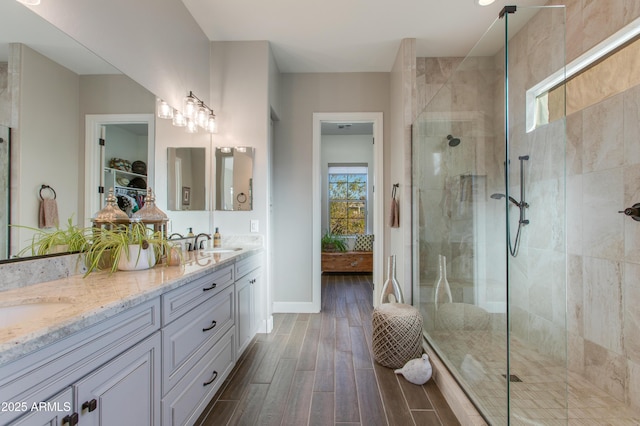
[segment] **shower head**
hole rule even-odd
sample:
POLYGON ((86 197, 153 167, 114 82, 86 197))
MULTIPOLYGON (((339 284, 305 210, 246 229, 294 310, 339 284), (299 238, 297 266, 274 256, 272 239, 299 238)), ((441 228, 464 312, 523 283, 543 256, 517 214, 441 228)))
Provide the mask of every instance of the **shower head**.
MULTIPOLYGON (((505 196, 505 194, 499 193, 495 193, 491 195, 490 198, 498 200, 504 198, 505 196)), ((510 201, 514 204, 519 207, 521 206, 519 202, 516 201, 513 197, 509 196, 509 201, 510 201)))
POLYGON ((451 135, 447 135, 447 139, 449 142, 449 146, 452 147, 458 146, 460 143, 461 142, 459 138, 455 138, 451 135))

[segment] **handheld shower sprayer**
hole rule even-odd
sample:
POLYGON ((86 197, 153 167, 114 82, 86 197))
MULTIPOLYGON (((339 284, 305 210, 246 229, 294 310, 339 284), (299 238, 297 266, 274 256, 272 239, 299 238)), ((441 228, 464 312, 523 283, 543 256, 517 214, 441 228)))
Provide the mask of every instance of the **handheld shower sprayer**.
MULTIPOLYGON (((523 161, 529 160, 529 155, 527 155, 518 157, 520 161, 520 201, 515 200, 512 196, 508 196, 508 200, 517 207, 519 208, 519 214, 518 227, 514 243, 512 246, 510 235, 508 239, 509 251, 513 258, 517 256, 519 249, 521 231, 522 227, 529 224, 530 222, 525 216, 525 212, 529 205, 525 200, 525 192, 524 169, 523 161)), ((499 200, 506 197, 506 194, 498 193, 494 193, 489 198, 499 200)), ((505 173, 509 173, 505 163, 505 173)), ((507 210, 507 221, 509 216, 508 209, 507 210)), ((506 230, 509 230, 508 225, 506 230)))

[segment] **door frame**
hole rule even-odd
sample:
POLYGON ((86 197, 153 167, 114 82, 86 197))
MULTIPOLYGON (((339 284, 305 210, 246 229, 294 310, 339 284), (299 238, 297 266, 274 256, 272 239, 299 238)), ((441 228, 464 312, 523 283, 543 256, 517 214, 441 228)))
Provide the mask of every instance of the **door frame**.
POLYGON ((98 142, 101 136, 101 129, 102 125, 145 123, 148 125, 147 158, 147 180, 149 186, 154 187, 155 137, 155 114, 87 114, 85 117, 85 180, 84 209, 85 221, 89 221, 97 211, 102 208, 99 199, 96 195, 100 180, 100 173, 103 173, 100 163, 100 149, 98 142))
POLYGON ((374 139, 373 150, 374 165, 373 182, 373 202, 371 208, 374 214, 373 223, 374 242, 373 255, 373 305, 376 306, 382 284, 384 221, 384 194, 382 189, 384 181, 383 148, 383 112, 353 112, 347 113, 332 112, 328 113, 313 113, 312 177, 312 228, 312 299, 313 311, 320 312, 321 308, 321 250, 322 184, 321 149, 321 122, 341 123, 373 123, 373 135, 374 139))

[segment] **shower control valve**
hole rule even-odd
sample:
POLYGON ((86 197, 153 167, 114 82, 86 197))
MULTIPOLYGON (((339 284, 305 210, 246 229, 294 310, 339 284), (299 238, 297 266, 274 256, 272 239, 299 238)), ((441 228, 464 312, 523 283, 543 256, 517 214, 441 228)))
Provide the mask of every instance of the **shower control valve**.
POLYGON ((619 213, 623 213, 628 216, 629 216, 636 221, 640 221, 640 203, 637 203, 630 207, 622 211, 619 211, 619 213))

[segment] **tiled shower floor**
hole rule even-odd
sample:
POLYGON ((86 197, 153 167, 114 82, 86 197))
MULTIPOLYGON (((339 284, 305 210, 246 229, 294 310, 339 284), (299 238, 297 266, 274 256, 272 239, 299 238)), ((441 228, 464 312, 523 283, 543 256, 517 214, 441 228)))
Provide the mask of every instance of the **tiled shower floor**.
MULTIPOLYGON (((564 364, 547 359, 534 350, 525 346, 512 338, 510 345, 511 359, 511 374, 516 376, 510 381, 511 399, 511 425, 572 425, 615 426, 640 425, 640 413, 632 411, 621 402, 598 389, 579 375, 571 372, 567 373, 564 364)), ((506 369, 505 360, 506 342, 504 334, 487 331, 456 331, 436 331, 429 340, 437 342, 436 347, 440 355, 444 356, 468 385, 468 391, 493 425, 507 425, 506 408, 506 379, 503 375, 506 369)))

